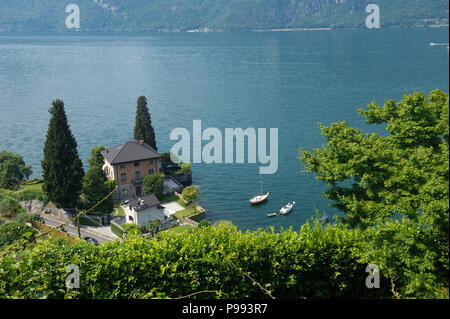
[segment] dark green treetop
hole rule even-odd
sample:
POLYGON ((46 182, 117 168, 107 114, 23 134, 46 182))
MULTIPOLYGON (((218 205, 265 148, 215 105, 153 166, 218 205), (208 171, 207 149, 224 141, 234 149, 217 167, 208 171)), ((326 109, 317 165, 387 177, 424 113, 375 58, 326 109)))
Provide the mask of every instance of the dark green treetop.
POLYGON ((135 123, 134 132, 134 138, 138 140, 144 140, 145 142, 156 150, 157 150, 155 137, 155 133, 151 122, 151 118, 147 104, 147 100, 145 96, 140 96, 137 101, 136 119, 135 123))
POLYGON ((104 158, 102 154, 101 156, 101 151, 105 150, 105 147, 102 145, 101 145, 94 147, 91 151, 91 155, 88 161, 90 167, 95 166, 97 166, 102 167, 104 163, 104 158))

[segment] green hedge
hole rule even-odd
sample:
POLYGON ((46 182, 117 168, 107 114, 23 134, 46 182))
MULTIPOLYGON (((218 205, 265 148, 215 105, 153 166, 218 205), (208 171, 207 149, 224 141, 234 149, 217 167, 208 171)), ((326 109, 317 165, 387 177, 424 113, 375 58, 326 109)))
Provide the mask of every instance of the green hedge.
POLYGON ((33 249, 5 256, 0 261, 0 297, 49 298, 75 297, 80 298, 128 298, 151 297, 178 297, 209 289, 215 293, 198 294, 193 298, 268 298, 270 296, 241 273, 246 273, 268 290, 276 298, 323 298, 336 297, 340 298, 390 296, 389 285, 382 280, 381 289, 369 289, 365 288, 366 264, 358 262, 356 245, 363 235, 359 230, 344 230, 334 226, 318 227, 303 225, 299 233, 289 229, 281 232, 241 232, 226 223, 177 235, 163 231, 158 238, 151 240, 136 236, 98 246, 82 244, 60 245, 44 242, 36 245, 33 249), (80 265, 80 289, 68 294, 65 288, 66 268, 70 263, 80 265), (236 270, 227 260, 228 259, 243 272, 236 270))
POLYGON ((123 231, 113 223, 110 224, 111 231, 119 237, 122 238, 125 232, 123 231))
POLYGON ((95 226, 97 227, 101 225, 100 218, 93 216, 80 216, 79 221, 80 221, 80 225, 91 226, 95 226))

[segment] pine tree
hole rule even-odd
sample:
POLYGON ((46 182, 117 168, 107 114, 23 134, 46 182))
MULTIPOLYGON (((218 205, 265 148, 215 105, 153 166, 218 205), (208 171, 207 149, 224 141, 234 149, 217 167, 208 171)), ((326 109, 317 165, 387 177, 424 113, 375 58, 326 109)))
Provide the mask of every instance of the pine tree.
POLYGON ((157 150, 155 137, 155 133, 151 123, 151 117, 147 105, 147 100, 145 96, 140 96, 137 101, 137 105, 136 118, 134 130, 134 138, 138 140, 144 140, 145 142, 156 150, 157 150))
POLYGON ((51 117, 49 124, 44 147, 44 158, 41 162, 43 170, 43 189, 49 200, 55 203, 58 207, 69 208, 75 208, 81 188, 81 181, 84 174, 83 166, 78 154, 76 141, 70 130, 64 108, 64 102, 58 99, 52 102, 52 106, 49 110, 51 117))

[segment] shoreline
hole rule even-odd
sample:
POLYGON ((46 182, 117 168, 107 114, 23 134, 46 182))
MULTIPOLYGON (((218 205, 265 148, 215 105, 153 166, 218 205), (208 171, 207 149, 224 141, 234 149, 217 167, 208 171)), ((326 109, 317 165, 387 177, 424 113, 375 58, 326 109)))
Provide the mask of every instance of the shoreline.
MULTIPOLYGON (((69 30, 65 29, 57 30, 43 30, 39 31, 31 30, 18 30, 8 31, 0 29, 0 36, 5 35, 18 35, 22 34, 27 35, 33 34, 40 35, 47 34, 58 35, 68 35, 72 34, 76 35, 87 34, 97 35, 102 34, 110 34, 114 35, 121 34, 137 35, 148 34, 173 33, 245 33, 278 32, 294 32, 317 31, 334 31, 357 30, 367 30, 366 27, 309 27, 311 28, 303 27, 296 27, 294 28, 280 28, 256 29, 216 30, 207 28, 183 30, 178 29, 136 30, 91 30, 87 29, 69 30)), ((379 28, 379 30, 404 29, 448 29, 450 24, 443 24, 441 25, 426 25, 404 26, 388 26, 379 28)))

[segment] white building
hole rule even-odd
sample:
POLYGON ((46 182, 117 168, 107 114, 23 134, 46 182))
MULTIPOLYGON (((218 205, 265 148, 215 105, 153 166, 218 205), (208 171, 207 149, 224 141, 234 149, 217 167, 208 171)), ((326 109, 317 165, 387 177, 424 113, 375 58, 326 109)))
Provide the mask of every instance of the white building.
POLYGON ((151 194, 144 197, 132 200, 122 206, 124 210, 126 218, 126 222, 128 223, 132 222, 138 224, 143 227, 146 226, 148 221, 154 221, 158 219, 163 223, 167 218, 164 213, 164 207, 160 205, 160 201, 158 199, 155 195, 151 194))

